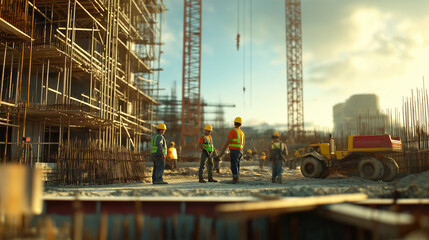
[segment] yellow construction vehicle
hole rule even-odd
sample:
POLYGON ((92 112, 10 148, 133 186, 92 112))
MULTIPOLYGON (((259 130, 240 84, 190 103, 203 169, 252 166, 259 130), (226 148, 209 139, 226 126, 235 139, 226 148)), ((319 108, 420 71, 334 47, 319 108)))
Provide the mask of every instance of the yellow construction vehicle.
POLYGON ((293 154, 294 155, 290 157, 287 162, 287 167, 288 165, 289 169, 296 169, 296 166, 301 164, 302 157, 304 154, 305 148, 300 148, 296 150, 295 150, 293 154))
POLYGON ((400 137, 393 137, 387 134, 382 135, 360 136, 348 136, 348 146, 347 150, 336 151, 334 140, 331 136, 328 143, 310 144, 305 147, 304 153, 301 164, 301 172, 305 177, 318 178, 324 178, 328 176, 331 170, 336 169, 357 169, 360 176, 365 179, 374 180, 392 181, 399 172, 399 167, 395 160, 385 155, 394 152, 402 151, 402 143, 400 137))

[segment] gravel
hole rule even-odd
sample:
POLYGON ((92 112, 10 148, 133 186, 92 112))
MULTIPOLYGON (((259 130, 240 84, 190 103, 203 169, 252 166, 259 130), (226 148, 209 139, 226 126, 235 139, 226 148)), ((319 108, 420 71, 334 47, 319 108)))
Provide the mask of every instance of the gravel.
MULTIPOLYGON (((325 179, 315 179, 303 177, 299 169, 291 170, 284 168, 282 184, 271 183, 271 168, 266 166, 261 172, 257 162, 242 162, 240 172, 240 180, 238 184, 231 184, 232 177, 228 162, 221 162, 220 173, 214 173, 214 178, 220 181, 216 183, 209 182, 205 183, 198 183, 198 163, 179 163, 179 169, 174 171, 164 170, 164 180, 170 184, 164 185, 155 185, 151 184, 152 167, 148 164, 146 175, 141 181, 136 182, 95 186, 67 186, 49 185, 45 186, 44 197, 62 197, 75 196, 78 192, 81 196, 94 197, 163 197, 167 198, 186 197, 239 197, 260 196, 272 198, 288 197, 318 196, 335 194, 358 193, 365 193, 370 198, 429 198, 429 171, 418 174, 400 175, 393 182, 372 181, 356 177, 349 177, 336 173, 332 174, 325 179)), ((207 181, 207 173, 205 172, 204 176, 207 181)))

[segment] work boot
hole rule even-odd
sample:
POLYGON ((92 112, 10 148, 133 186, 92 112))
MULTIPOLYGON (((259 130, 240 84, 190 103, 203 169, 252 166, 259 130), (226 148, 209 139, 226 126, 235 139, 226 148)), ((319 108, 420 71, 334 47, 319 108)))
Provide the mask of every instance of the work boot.
POLYGON ((277 177, 277 183, 281 184, 282 182, 282 178, 281 177, 277 177))
POLYGON ((233 177, 233 179, 232 183, 235 184, 239 182, 239 181, 238 177, 233 177))
POLYGON ((218 169, 216 169, 216 173, 220 173, 220 170, 218 169))
POLYGON ((168 184, 168 182, 163 181, 161 182, 153 182, 153 184, 168 184))
POLYGON ((199 182, 202 183, 206 183, 206 181, 202 178, 204 177, 199 177, 199 182))
POLYGON ((272 183, 276 183, 276 181, 273 177, 272 182, 272 183))
POLYGON ((208 182, 219 182, 216 180, 211 177, 208 179, 208 182))

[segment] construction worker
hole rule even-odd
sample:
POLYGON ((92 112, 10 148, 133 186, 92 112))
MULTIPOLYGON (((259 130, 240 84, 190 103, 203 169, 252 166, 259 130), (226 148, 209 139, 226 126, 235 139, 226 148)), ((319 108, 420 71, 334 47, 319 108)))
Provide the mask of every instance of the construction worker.
POLYGON ((163 174, 165 166, 165 161, 167 153, 167 145, 164 136, 166 130, 166 126, 164 123, 160 123, 157 127, 157 134, 154 135, 152 139, 152 144, 151 151, 153 163, 154 164, 152 176, 152 183, 155 184, 168 184, 167 182, 163 181, 163 174))
POLYGON ((245 142, 245 137, 244 133, 240 128, 242 124, 242 117, 236 117, 234 121, 234 127, 229 133, 227 139, 223 148, 221 152, 221 156, 223 155, 227 147, 229 148, 230 152, 230 156, 231 170, 233 177, 232 183, 234 184, 238 183, 239 180, 240 162, 243 156, 243 150, 245 142))
POLYGON ((259 167, 261 171, 262 171, 265 164, 266 155, 265 152, 262 152, 259 158, 259 167))
POLYGON ((205 130, 204 134, 200 137, 199 142, 199 147, 200 147, 202 151, 201 156, 201 160, 199 170, 199 181, 200 183, 204 183, 206 182, 203 177, 203 173, 205 168, 206 161, 207 161, 208 173, 208 181, 211 182, 218 182, 217 180, 213 179, 213 156, 212 156, 214 151, 213 142, 211 135, 212 130, 213 130, 211 125, 206 125, 204 129, 205 130))
POLYGON ((175 144, 172 140, 172 142, 170 142, 170 146, 167 151, 167 156, 166 169, 176 169, 177 167, 177 158, 178 160, 177 149, 175 148, 175 144))
POLYGON ((279 131, 274 131, 274 132, 272 136, 272 141, 270 145, 269 154, 269 158, 272 165, 272 183, 282 183, 282 171, 283 163, 286 162, 286 157, 288 154, 288 150, 286 144, 282 143, 280 140, 280 135, 279 131))

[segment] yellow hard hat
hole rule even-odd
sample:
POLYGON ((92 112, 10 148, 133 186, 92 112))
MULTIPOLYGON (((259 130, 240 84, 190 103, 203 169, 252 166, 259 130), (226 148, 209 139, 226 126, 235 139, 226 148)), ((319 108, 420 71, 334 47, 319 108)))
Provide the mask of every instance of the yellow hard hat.
POLYGON ((266 155, 265 152, 262 152, 261 155, 266 155))
POLYGON ((205 130, 212 131, 212 126, 210 125, 206 125, 204 129, 205 130))
POLYGON ((167 129, 165 124, 164 123, 160 123, 157 127, 157 129, 166 130, 167 129))
POLYGON ((280 137, 280 135, 279 131, 274 131, 273 135, 271 136, 276 137, 280 137))
POLYGON ((242 124, 242 118, 240 117, 236 117, 234 121, 234 122, 242 124))
POLYGON ((175 142, 173 141, 169 143, 171 144, 170 145, 174 146, 175 144, 175 142))

